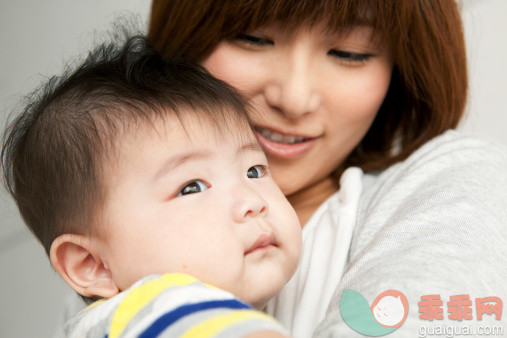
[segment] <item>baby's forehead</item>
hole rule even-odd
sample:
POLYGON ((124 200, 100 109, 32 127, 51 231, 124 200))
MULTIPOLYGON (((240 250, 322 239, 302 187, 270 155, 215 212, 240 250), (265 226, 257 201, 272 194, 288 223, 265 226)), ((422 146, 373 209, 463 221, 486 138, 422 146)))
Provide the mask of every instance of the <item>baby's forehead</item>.
POLYGON ((210 107, 190 107, 183 105, 178 107, 170 107, 160 106, 143 109, 134 109, 136 112, 122 111, 120 115, 116 110, 111 118, 107 118, 105 123, 97 123, 104 126, 104 135, 109 134, 109 139, 135 138, 143 134, 150 134, 154 132, 160 136, 178 138, 183 134, 188 138, 207 136, 212 138, 229 140, 233 138, 248 139, 254 135, 253 129, 250 123, 246 111, 238 111, 233 108, 224 106, 210 107))
POLYGON ((198 142, 204 140, 208 140, 211 144, 232 143, 241 144, 256 139, 252 128, 246 116, 242 116, 236 113, 229 114, 223 112, 219 114, 200 111, 193 111, 189 112, 190 108, 184 108, 183 114, 181 110, 176 113, 170 113, 155 117, 151 125, 160 135, 169 139, 185 139, 189 142, 198 142))
POLYGON ((104 178, 108 183, 110 189, 117 187, 128 177, 136 176, 138 180, 149 182, 157 182, 170 173, 180 172, 187 170, 205 170, 223 165, 233 166, 252 160, 264 162, 265 156, 252 130, 247 122, 233 121, 229 124, 223 123, 215 123, 209 119, 190 115, 182 118, 171 115, 131 126, 116 140, 114 147, 114 154, 108 154, 104 162, 104 178))
POLYGON ((247 144, 253 144, 260 149, 254 132, 247 118, 240 116, 231 116, 211 114, 204 112, 189 111, 189 107, 176 112, 171 111, 155 114, 147 118, 132 120, 121 127, 113 145, 114 151, 120 158, 130 157, 135 151, 150 151, 154 148, 158 148, 162 143, 172 152, 176 151, 183 152, 207 151, 212 152, 229 150, 233 152, 247 144))

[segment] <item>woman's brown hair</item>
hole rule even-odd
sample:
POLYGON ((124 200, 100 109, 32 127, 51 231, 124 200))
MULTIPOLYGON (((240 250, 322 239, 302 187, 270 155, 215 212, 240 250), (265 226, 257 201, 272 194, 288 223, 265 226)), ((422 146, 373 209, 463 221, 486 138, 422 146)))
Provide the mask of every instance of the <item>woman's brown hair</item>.
POLYGON ((467 93, 466 54, 461 19, 457 4, 454 0, 298 0, 153 0, 148 40, 167 57, 176 57, 199 62, 208 56, 221 41, 234 38, 240 33, 273 23, 289 28, 324 23, 331 31, 342 32, 355 25, 370 25, 381 39, 391 47, 394 63, 393 75, 388 93, 369 131, 349 156, 344 165, 357 165, 366 170, 382 169, 409 156, 413 151, 432 138, 451 128, 455 128, 463 115, 467 93))

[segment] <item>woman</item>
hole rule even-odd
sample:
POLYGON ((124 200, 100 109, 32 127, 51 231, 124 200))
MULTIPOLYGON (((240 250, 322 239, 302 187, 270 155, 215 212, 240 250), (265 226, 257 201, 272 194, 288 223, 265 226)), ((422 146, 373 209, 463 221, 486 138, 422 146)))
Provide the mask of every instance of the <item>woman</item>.
POLYGON ((411 308, 406 321, 398 332, 414 333, 421 324, 416 305, 424 294, 440 294, 444 303, 452 295, 466 293, 470 298, 506 294, 499 281, 505 280, 505 236, 507 213, 507 151, 498 145, 453 131, 463 115, 467 90, 466 58, 461 22, 456 2, 451 0, 425 1, 280 0, 276 1, 214 0, 153 0, 149 36, 152 43, 168 57, 178 57, 200 63, 216 76, 232 85, 250 98, 258 113, 252 116, 260 142, 268 157, 272 174, 297 212, 303 226, 303 258, 297 274, 278 298, 271 302, 267 310, 298 336, 352 334, 338 312, 340 297, 344 289, 357 290, 370 302, 384 290, 395 289, 406 295, 411 308), (361 167, 364 173, 346 168, 361 167))

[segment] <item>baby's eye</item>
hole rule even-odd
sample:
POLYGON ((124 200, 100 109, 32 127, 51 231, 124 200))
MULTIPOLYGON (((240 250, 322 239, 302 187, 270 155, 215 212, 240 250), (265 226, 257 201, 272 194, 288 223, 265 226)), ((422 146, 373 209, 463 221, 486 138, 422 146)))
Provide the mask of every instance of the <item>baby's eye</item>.
POLYGON ((186 184, 180 191, 177 196, 181 196, 202 192, 208 189, 209 187, 207 184, 200 180, 195 180, 186 184))
POLYGON ((264 176, 267 174, 268 170, 267 166, 263 165, 257 165, 250 167, 247 172, 247 177, 250 178, 254 179, 263 177, 264 176))
POLYGON ((258 36, 247 34, 240 34, 236 36, 236 40, 249 45, 256 46, 260 47, 265 46, 273 45, 273 42, 269 39, 258 36))
POLYGON ((333 50, 335 49, 328 51, 328 55, 329 55, 342 61, 353 63, 360 63, 368 61, 371 57, 373 55, 367 54, 365 54, 349 52, 340 50, 333 50))

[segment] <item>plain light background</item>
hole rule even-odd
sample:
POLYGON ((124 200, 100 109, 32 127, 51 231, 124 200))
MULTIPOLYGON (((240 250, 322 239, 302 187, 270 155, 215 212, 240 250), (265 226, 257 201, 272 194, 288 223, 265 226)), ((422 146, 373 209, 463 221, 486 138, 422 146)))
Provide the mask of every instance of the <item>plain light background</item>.
MULTIPOLYGON (((18 103, 20 97, 35 88, 45 76, 60 73, 64 63, 76 55, 81 55, 92 47, 94 40, 100 40, 101 32, 107 30, 118 17, 136 15, 139 19, 141 27, 145 27, 149 13, 150 0, 0 0, 0 124, 2 132, 8 115, 18 103)), ((54 334, 61 311, 62 299, 72 293, 51 268, 42 248, 25 227, 14 204, 5 191, 0 190, 0 337, 49 337, 54 334)), ((466 118, 460 128, 466 132, 491 138, 507 145, 507 67, 506 63, 507 47, 507 0, 461 0, 467 42, 470 78, 470 92, 466 118)))

